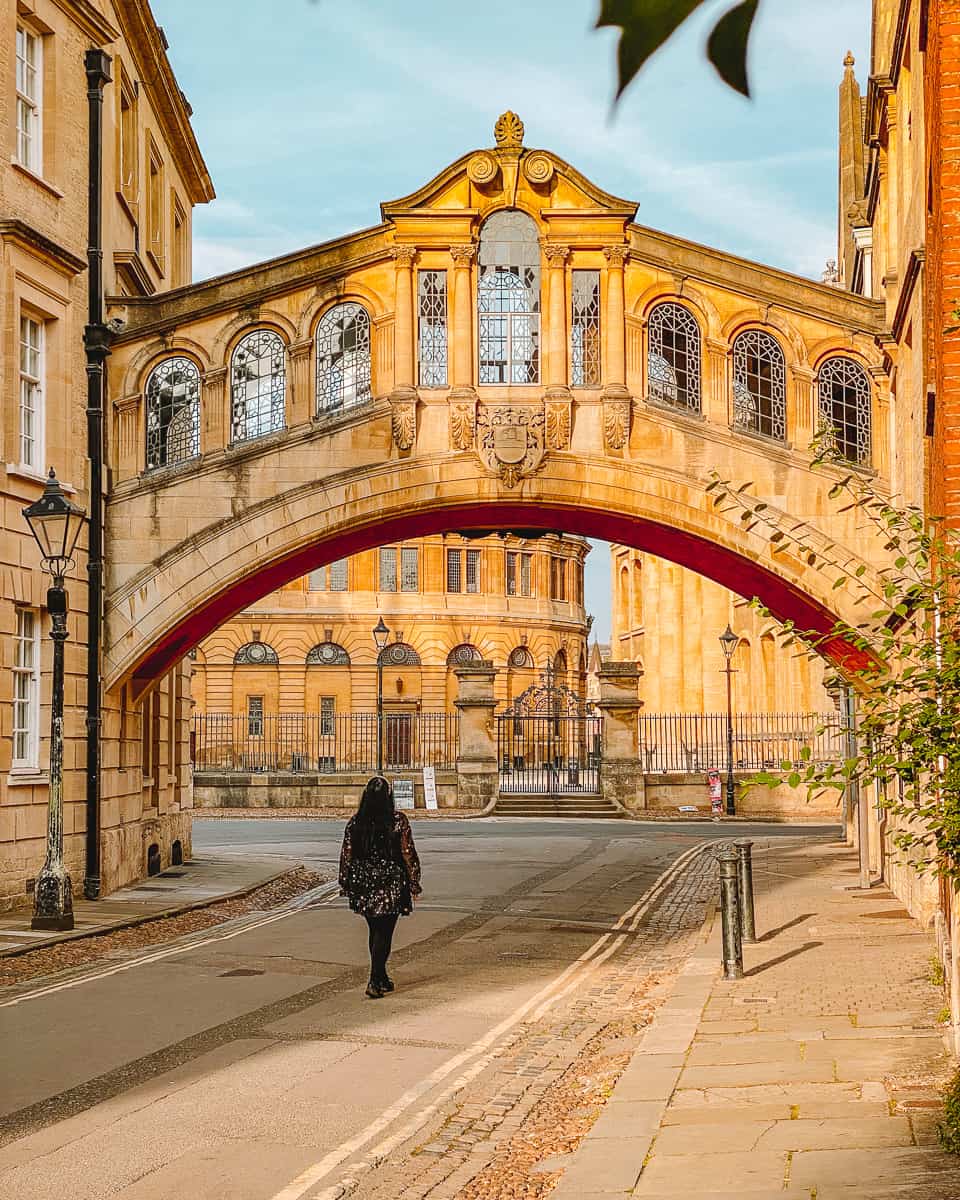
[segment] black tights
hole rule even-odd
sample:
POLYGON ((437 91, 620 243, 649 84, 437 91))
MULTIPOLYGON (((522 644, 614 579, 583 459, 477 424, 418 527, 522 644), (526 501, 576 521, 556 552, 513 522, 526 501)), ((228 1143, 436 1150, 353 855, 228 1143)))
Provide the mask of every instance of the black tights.
POLYGON ((380 982, 386 978, 386 965, 391 952, 393 935, 398 919, 398 913, 380 916, 366 916, 369 932, 369 950, 371 962, 371 981, 380 982))

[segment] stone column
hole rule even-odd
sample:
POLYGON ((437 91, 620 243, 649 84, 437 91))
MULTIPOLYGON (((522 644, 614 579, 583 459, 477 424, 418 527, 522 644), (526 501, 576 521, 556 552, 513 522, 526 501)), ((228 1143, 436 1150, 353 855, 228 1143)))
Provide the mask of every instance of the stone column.
POLYGON ((473 338, 472 264, 476 256, 476 245, 451 245, 450 252, 454 267, 452 346, 452 396, 476 398, 473 383, 473 338))
POLYGON ((455 669, 458 685, 458 696, 454 703, 460 714, 460 738, 457 764, 458 786, 458 807, 484 809, 496 800, 498 785, 498 771, 496 725, 493 715, 496 704, 494 686, 497 672, 490 660, 481 660, 455 669))
POLYGON ((702 411, 705 419, 720 426, 730 426, 732 419, 732 412, 728 392, 728 343, 719 339, 707 337, 705 341, 704 381, 702 401, 702 411))
POLYGON ((633 811, 645 808, 644 777, 640 761, 638 717, 642 705, 638 695, 640 668, 633 662, 608 662, 603 664, 599 673, 600 695, 598 706, 603 714, 603 755, 601 767, 601 785, 604 798, 620 808, 633 811))
POLYGON ((221 367, 208 371, 202 376, 201 399, 201 452, 206 454, 212 451, 225 448, 231 440, 230 402, 227 384, 227 368, 221 367))
POLYGON ((315 412, 315 390, 312 384, 310 367, 313 338, 306 338, 289 344, 288 353, 290 369, 290 385, 286 399, 286 423, 290 429, 309 423, 315 412))
POLYGON ((626 385, 625 315, 624 272, 629 251, 627 245, 612 245, 604 248, 604 255, 608 263, 606 275, 606 311, 604 318, 606 353, 604 384, 602 393, 604 446, 607 452, 622 450, 629 440, 632 418, 631 398, 626 385))
POLYGON ((546 376, 547 398, 566 399, 569 395, 567 372, 566 270, 565 265, 570 253, 569 246, 545 242, 542 247, 548 263, 548 316, 546 376))
POLYGON ((393 248, 393 255, 396 266, 395 291, 395 318, 394 387, 392 396, 409 400, 416 397, 415 386, 414 323, 413 310, 413 266, 417 253, 414 246, 400 245, 393 248))
POLYGON ((802 452, 806 451, 812 440, 819 421, 814 386, 814 375, 812 369, 802 364, 794 364, 791 369, 793 380, 792 403, 788 403, 787 414, 787 437, 794 447, 802 452))

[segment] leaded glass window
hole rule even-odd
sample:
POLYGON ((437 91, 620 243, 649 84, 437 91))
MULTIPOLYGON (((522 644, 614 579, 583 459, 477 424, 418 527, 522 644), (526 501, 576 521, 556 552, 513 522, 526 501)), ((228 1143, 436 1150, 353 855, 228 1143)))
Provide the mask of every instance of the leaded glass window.
POLYGON ((248 736, 255 737, 262 737, 264 733, 264 698, 260 696, 248 696, 248 736))
POLYGON ((329 564, 328 570, 329 590, 332 592, 346 592, 348 589, 348 559, 340 559, 329 564))
POLYGON ((351 662, 349 655, 343 646, 333 642, 324 642, 313 647, 306 656, 306 665, 333 666, 349 666, 351 662))
POLYGON ((416 547, 402 547, 401 552, 401 592, 415 592, 419 591, 418 551, 416 547))
POLYGON ((511 210, 493 213, 484 224, 480 237, 478 301, 479 323, 479 383, 484 384, 536 384, 539 380, 540 338, 540 250, 535 222, 523 212, 511 210))
POLYGON ((235 653, 234 665, 279 665, 279 659, 276 651, 270 646, 262 642, 256 641, 241 646, 235 653))
POLYGON ((259 437, 285 428, 285 346, 279 335, 270 329, 257 329, 243 337, 234 350, 231 361, 231 441, 236 442, 259 437))
POLYGON ((512 668, 517 669, 532 668, 535 664, 531 653, 526 647, 518 646, 513 649, 510 654, 508 660, 508 665, 512 668))
POLYGON ((784 355, 778 342, 766 332, 753 329, 740 334, 733 344, 734 426, 780 440, 786 440, 786 376, 784 355))
POLYGON ((446 387, 448 353, 447 330, 447 272, 440 270, 420 270, 418 274, 419 352, 419 382, 422 387, 446 387))
POLYGON ((506 595, 511 596, 519 596, 528 597, 532 596, 531 579, 532 555, 524 552, 506 551, 506 595))
POLYGON ((320 697, 320 736, 331 736, 335 735, 336 713, 335 697, 327 696, 320 697))
POLYGON ((845 458, 860 465, 868 465, 871 457, 871 416, 872 396, 868 376, 862 367, 853 360, 839 357, 827 360, 820 369, 818 384, 820 418, 833 426, 836 447, 845 458))
POLYGON ((322 414, 356 406, 371 400, 371 328, 369 314, 359 303, 349 302, 338 305, 326 313, 317 326, 316 337, 317 369, 317 412, 322 414))
POLYGON ((397 592, 397 551, 395 547, 381 547, 379 551, 379 592, 397 592))
POLYGON ((466 554, 466 593, 479 593, 481 589, 481 551, 477 549, 467 549, 466 554))
POLYGON ((601 384, 600 272, 595 270, 573 270, 572 276, 571 377, 572 385, 576 387, 595 387, 601 384))
POLYGON ((447 585, 446 589, 448 593, 461 593, 462 589, 461 569, 462 555, 460 549, 447 549, 446 555, 447 565, 447 585))
POLYGON ((701 331, 698 323, 688 309, 675 303, 663 303, 653 309, 648 320, 648 395, 652 400, 701 413, 701 331))
POLYGON ((200 373, 194 362, 186 357, 179 356, 165 359, 151 372, 146 385, 146 466, 147 470, 168 466, 194 458, 199 454, 200 373))
POLYGON ((408 666, 421 666, 421 660, 414 648, 405 643, 399 642, 388 645, 379 653, 378 660, 379 664, 387 667, 408 666))
POLYGON ((468 643, 463 643, 453 648, 449 653, 447 657, 447 666, 459 666, 468 665, 475 662, 482 661, 482 655, 478 649, 473 645, 468 643))

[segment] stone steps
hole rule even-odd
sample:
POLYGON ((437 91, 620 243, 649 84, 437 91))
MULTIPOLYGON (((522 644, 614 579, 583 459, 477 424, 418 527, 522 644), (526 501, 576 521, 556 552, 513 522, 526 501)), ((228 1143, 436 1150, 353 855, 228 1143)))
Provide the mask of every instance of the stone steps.
POLYGON ((599 796, 578 794, 565 796, 515 795, 499 796, 493 815, 523 817, 600 818, 618 818, 623 815, 613 804, 599 796))

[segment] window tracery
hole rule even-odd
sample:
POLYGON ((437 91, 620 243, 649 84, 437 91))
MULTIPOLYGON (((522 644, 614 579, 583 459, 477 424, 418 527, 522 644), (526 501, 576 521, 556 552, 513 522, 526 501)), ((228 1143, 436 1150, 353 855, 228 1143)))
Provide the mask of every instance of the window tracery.
POLYGON ((199 429, 200 373, 195 363, 189 358, 177 356, 163 360, 155 367, 148 378, 145 390, 146 406, 146 466, 147 470, 173 465, 199 456, 199 429))
POLYGON ((241 646, 236 652, 234 658, 234 665, 279 665, 278 653, 266 643, 255 641, 241 646))
POLYGON ((484 384, 534 384, 540 381, 540 304, 541 282, 540 251, 537 228, 532 218, 516 209, 493 213, 486 221, 481 231, 478 260, 479 264, 478 302, 479 324, 479 383, 484 384))
POLYGON ((819 410, 823 421, 833 426, 836 447, 846 459, 860 465, 868 465, 871 457, 871 388, 868 376, 859 363, 844 357, 835 357, 824 362, 820 369, 818 380, 819 410))
POLYGON ((733 344, 734 426, 780 440, 786 439, 786 375, 784 355, 778 341, 763 330, 751 329, 740 334, 733 344))
POLYGON ((231 361, 231 440, 235 442, 256 438, 284 428, 285 424, 285 346, 280 336, 271 329, 257 329, 244 336, 234 349, 231 361))
POLYGON ((360 303, 348 302, 336 306, 327 312, 318 324, 316 332, 317 378, 317 413, 322 414, 356 406, 371 400, 371 326, 369 314, 360 303))
POLYGON ((700 413, 702 405, 701 394, 702 349, 700 325, 686 307, 669 301, 655 307, 650 314, 648 324, 648 395, 656 401, 700 413))

